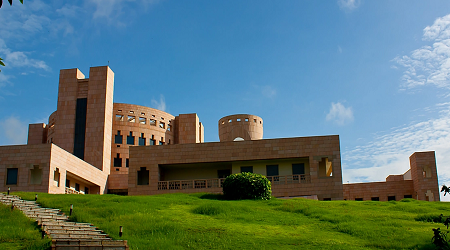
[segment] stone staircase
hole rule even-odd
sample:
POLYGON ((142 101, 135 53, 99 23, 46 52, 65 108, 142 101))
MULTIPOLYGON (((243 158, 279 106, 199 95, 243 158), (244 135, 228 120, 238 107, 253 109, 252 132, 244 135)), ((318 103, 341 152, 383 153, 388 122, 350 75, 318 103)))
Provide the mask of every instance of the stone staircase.
POLYGON ((58 209, 44 208, 40 207, 35 201, 26 201, 17 196, 0 193, 0 202, 6 205, 14 206, 14 209, 19 209, 28 217, 37 221, 38 225, 40 225, 45 233, 52 238, 52 250, 128 250, 127 240, 113 240, 106 234, 94 226, 88 223, 84 223, 70 222, 68 217, 58 209))

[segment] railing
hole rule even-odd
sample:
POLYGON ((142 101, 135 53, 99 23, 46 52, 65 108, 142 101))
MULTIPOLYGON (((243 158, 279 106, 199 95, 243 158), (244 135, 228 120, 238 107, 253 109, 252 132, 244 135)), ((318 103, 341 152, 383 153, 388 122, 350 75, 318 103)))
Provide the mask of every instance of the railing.
POLYGON ((65 194, 85 194, 80 192, 72 188, 65 187, 65 194))
POLYGON ((310 175, 288 175, 284 176, 266 176, 273 185, 286 184, 292 184, 299 183, 304 184, 311 183, 310 175))
MULTIPOLYGON (((160 181, 158 183, 158 190, 172 190, 195 189, 221 188, 225 178, 220 178, 218 179, 209 179, 187 180, 160 181)), ((299 183, 304 184, 312 182, 309 175, 289 175, 285 176, 268 176, 269 181, 274 185, 285 184, 292 184, 299 183)))
POLYGON ((219 179, 209 179, 189 180, 185 180, 163 181, 159 181, 158 184, 158 190, 170 190, 191 189, 213 188, 218 188, 222 187, 223 182, 226 178, 221 178, 219 179))

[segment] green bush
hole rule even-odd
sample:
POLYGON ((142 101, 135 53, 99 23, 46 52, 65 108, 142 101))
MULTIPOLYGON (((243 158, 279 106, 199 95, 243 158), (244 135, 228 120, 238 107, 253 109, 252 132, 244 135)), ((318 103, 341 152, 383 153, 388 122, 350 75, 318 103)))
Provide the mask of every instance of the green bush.
POLYGON ((245 173, 233 174, 226 178, 223 183, 223 193, 226 199, 236 200, 241 199, 256 199, 269 200, 271 197, 271 183, 265 176, 258 174, 243 172, 245 173))

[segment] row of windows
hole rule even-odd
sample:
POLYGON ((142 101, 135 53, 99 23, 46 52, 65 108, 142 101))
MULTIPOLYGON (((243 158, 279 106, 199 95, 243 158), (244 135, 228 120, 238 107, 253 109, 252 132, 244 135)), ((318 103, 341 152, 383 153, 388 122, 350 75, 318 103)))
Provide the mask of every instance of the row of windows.
MULTIPOLYGON (((126 117, 126 120, 127 122, 134 123, 136 122, 136 116, 131 115, 127 115, 127 116, 117 114, 115 117, 115 121, 124 121, 126 117)), ((155 119, 148 119, 144 117, 138 117, 138 120, 139 124, 143 124, 144 125, 148 123, 149 125, 153 126, 157 126, 157 120, 155 119)), ((166 123, 160 120, 158 126, 163 129, 165 129, 167 128, 168 132, 172 130, 172 126, 171 124, 167 124, 167 127, 166 127, 166 123)), ((169 123, 172 121, 170 119, 169 123)), ((161 117, 161 119, 165 119, 163 118, 161 117)))
MULTIPOLYGON (((80 192, 80 185, 81 184, 75 183, 75 188, 74 186, 75 191, 80 192)), ((67 179, 66 182, 66 187, 69 188, 70 188, 70 180, 67 179)), ((87 194, 89 194, 89 188, 87 187, 84 188, 84 193, 87 194)))
MULTIPOLYGON (((133 136, 133 132, 130 131, 129 135, 127 135, 126 140, 126 144, 129 145, 136 145, 135 142, 135 136, 133 136)), ((123 135, 121 135, 121 131, 119 130, 115 136, 114 140, 115 144, 123 144, 123 135)), ((146 144, 147 138, 144 137, 144 133, 141 133, 141 135, 138 139, 138 145, 140 146, 144 146, 148 144, 146 144)), ((154 139, 154 135, 153 134, 151 139, 149 139, 149 145, 157 145, 157 141, 154 139)), ((164 137, 161 137, 161 139, 158 143, 158 145, 163 145, 165 144, 164 139, 164 137)), ((170 143, 170 138, 168 143, 169 145, 170 143)))
MULTIPOLYGON (((292 175, 304 175, 305 173, 305 168, 304 163, 295 163, 293 164, 292 165, 292 175)), ((278 176, 279 174, 279 166, 277 165, 266 165, 266 176, 278 176)), ((253 166, 241 166, 240 171, 242 172, 240 173, 245 172, 253 173, 253 166)))
MULTIPOLYGON (((244 122, 249 122, 249 118, 245 118, 242 120, 241 118, 237 118, 236 121, 237 122, 246 121, 244 122)), ((232 123, 233 121, 233 119, 228 119, 228 121, 227 119, 228 123, 232 123)), ((256 123, 257 123, 257 119, 253 119, 253 122, 256 123)), ((222 121, 221 123, 222 125, 225 124, 225 121, 222 121)), ((259 124, 262 124, 262 121, 259 121, 259 124)))
MULTIPOLYGON (((394 201, 396 200, 396 196, 388 196, 388 201, 394 201)), ((371 201, 378 201, 380 200, 379 197, 371 197, 371 201)), ((365 199, 361 198, 355 198, 355 201, 362 201, 365 199)), ((412 195, 404 195, 404 198, 412 198, 412 195)))

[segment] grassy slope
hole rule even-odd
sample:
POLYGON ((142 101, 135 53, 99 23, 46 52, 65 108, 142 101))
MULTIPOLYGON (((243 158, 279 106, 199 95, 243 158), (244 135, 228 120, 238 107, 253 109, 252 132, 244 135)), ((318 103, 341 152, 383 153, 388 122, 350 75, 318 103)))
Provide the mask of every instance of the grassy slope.
MULTIPOLYGON (((131 248, 135 250, 140 249, 266 249, 433 249, 431 244, 432 228, 445 227, 441 224, 416 221, 417 216, 430 215, 450 215, 450 203, 434 203, 411 200, 407 202, 374 202, 336 201, 328 202, 299 199, 285 200, 274 199, 269 201, 231 201, 215 200, 218 196, 199 194, 188 195, 184 194, 127 197, 111 195, 59 195, 39 194, 38 202, 47 207, 60 208, 68 214, 70 204, 74 204, 73 220, 92 223, 119 240, 118 231, 120 225, 124 227, 123 239, 127 239, 131 248)), ((34 193, 15 193, 25 198, 34 200, 34 193)))
POLYGON ((0 249, 42 249, 52 244, 49 238, 41 239, 41 235, 38 228, 37 224, 26 217, 18 210, 13 210, 8 206, 0 204, 0 249))

